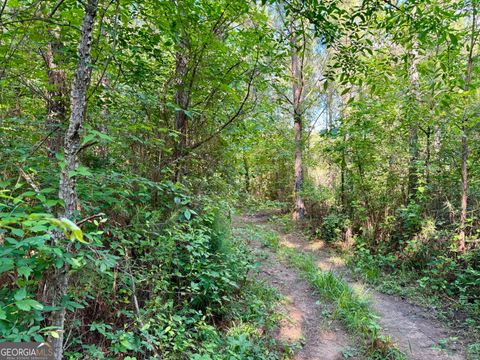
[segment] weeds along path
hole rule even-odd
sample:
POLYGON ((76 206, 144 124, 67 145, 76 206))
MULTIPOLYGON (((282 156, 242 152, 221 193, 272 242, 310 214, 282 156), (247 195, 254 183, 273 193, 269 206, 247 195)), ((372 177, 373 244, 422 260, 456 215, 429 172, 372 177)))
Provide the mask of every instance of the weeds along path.
MULTIPOLYGON (((345 279, 354 290, 360 293, 366 293, 370 300, 372 308, 378 316, 378 322, 382 328, 383 334, 390 337, 393 343, 397 344, 399 348, 409 359, 418 360, 461 360, 466 359, 463 349, 458 345, 453 344, 447 340, 452 337, 452 333, 444 326, 432 318, 427 309, 410 304, 397 297, 383 294, 367 287, 362 283, 354 281, 348 277, 348 271, 340 258, 332 254, 322 241, 312 242, 308 241, 299 233, 283 233, 278 229, 274 229, 280 236, 281 245, 312 254, 319 268, 324 271, 332 271, 345 279)), ((254 221, 258 224, 266 224, 273 229, 275 225, 268 223, 269 217, 265 215, 249 216, 250 221, 254 221)))
MULTIPOLYGON (((283 298, 281 308, 282 318, 274 337, 286 348, 293 352, 292 358, 296 360, 336 360, 343 359, 353 351, 353 343, 337 321, 327 322, 322 314, 329 311, 324 304, 318 303, 318 296, 308 283, 300 277, 296 270, 281 263, 273 251, 269 249, 253 238, 247 239, 259 265, 259 272, 258 276, 270 286, 277 289, 283 298)), ((235 232, 242 233, 242 228, 252 223, 250 218, 243 217, 235 220, 235 232)), ((361 359, 358 357, 348 357, 352 359, 361 359)))

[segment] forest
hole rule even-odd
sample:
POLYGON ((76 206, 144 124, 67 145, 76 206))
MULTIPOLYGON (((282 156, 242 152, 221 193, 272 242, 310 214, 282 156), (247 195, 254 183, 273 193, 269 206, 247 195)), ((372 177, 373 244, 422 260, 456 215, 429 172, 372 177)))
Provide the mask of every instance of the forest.
POLYGON ((34 343, 50 359, 336 360, 340 359, 403 360, 480 360, 480 0, 0 0, 0 359, 21 359, 4 355, 3 349, 34 343))

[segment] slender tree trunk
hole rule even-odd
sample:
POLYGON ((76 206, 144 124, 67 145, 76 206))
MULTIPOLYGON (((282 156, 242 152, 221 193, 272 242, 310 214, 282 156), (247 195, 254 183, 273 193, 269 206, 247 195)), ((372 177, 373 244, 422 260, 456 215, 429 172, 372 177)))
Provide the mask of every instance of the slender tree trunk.
MULTIPOLYGON (((47 67, 47 74, 50 87, 48 91, 46 129, 48 138, 47 143, 47 154, 49 158, 53 158, 61 149, 63 136, 61 129, 66 120, 66 98, 67 88, 65 71, 61 69, 58 69, 55 59, 55 53, 59 51, 62 45, 58 40, 49 43, 43 56, 47 67)), ((51 31, 52 36, 55 37, 59 36, 53 31, 51 31)))
MULTIPOLYGON (((102 95, 103 104, 101 106, 101 115, 102 123, 100 127, 100 132, 108 136, 108 126, 107 128, 109 113, 109 109, 108 104, 104 102, 107 96, 108 88, 110 85, 108 78, 104 78, 101 83, 103 88, 102 95)), ((99 148, 100 155, 103 161, 106 161, 108 157, 108 145, 101 145, 99 148)))
POLYGON ((409 68, 410 88, 410 95, 411 103, 408 110, 410 115, 408 120, 409 122, 409 153, 410 159, 409 159, 408 182, 408 200, 416 200, 418 185, 418 170, 417 165, 419 156, 418 143, 418 107, 421 100, 418 67, 419 59, 417 38, 412 39, 412 49, 410 53, 410 64, 409 68))
MULTIPOLYGON (((71 111, 68 128, 64 140, 64 153, 65 165, 61 172, 59 196, 64 202, 64 210, 63 217, 73 220, 78 206, 78 201, 76 189, 76 178, 70 174, 75 171, 78 165, 78 153, 81 142, 81 129, 86 103, 86 91, 91 78, 90 56, 93 28, 98 6, 98 0, 88 0, 85 10, 78 49, 78 63, 71 91, 71 111)), ((53 296, 51 305, 58 309, 51 313, 50 324, 58 329, 58 338, 53 337, 49 339, 54 349, 56 360, 61 360, 63 356, 63 349, 64 327, 66 311, 61 301, 67 295, 68 279, 68 265, 57 270, 52 283, 53 296)), ((59 234, 56 239, 58 243, 63 240, 59 234)), ((65 251, 70 251, 69 245, 65 246, 65 251)))
POLYGON ((293 220, 298 221, 303 221, 305 214, 305 207, 302 195, 303 185, 302 143, 302 116, 303 118, 302 109, 303 75, 303 57, 302 60, 302 67, 299 60, 296 36, 294 23, 292 19, 290 33, 291 31, 291 65, 292 81, 293 103, 293 114, 295 137, 295 152, 294 175, 294 186, 295 206, 293 214, 293 220))
POLYGON ((417 195, 418 183, 418 171, 417 167, 418 157, 418 129, 412 125, 409 129, 409 150, 410 158, 409 162, 408 179, 408 199, 416 199, 417 195))
POLYGON ((427 128, 426 135, 426 141, 427 139, 426 148, 425 171, 425 175, 426 179, 425 182, 427 186, 430 184, 430 173, 431 153, 431 140, 432 130, 430 126, 427 128))
POLYGON ((248 160, 244 152, 243 155, 243 159, 245 175, 245 190, 248 195, 250 192, 250 174, 248 160))
POLYGON ((346 198, 346 170, 347 172, 346 163, 345 145, 346 139, 346 135, 344 135, 343 139, 343 143, 344 145, 342 151, 341 172, 341 203, 343 210, 344 212, 345 210, 347 205, 346 198))
POLYGON ((331 129, 333 126, 333 93, 332 89, 328 88, 327 91, 327 106, 328 110, 327 125, 327 129, 331 129))
POLYGON ((301 137, 302 131, 302 125, 301 116, 297 115, 294 120, 295 140, 295 162, 294 169, 295 185, 294 189, 295 193, 295 207, 293 217, 294 220, 302 221, 304 219, 305 211, 305 207, 302 195, 303 185, 302 153, 302 141, 301 137))
MULTIPOLYGON (((467 214, 468 200, 468 169, 467 165, 468 157, 467 128, 466 124, 467 120, 465 113, 462 123, 461 152, 461 206, 459 230, 458 250, 463 253, 466 249, 465 238, 465 231, 467 214)), ((465 79, 464 90, 468 92, 471 83, 473 64, 473 49, 475 45, 476 20, 477 10, 474 2, 472 2, 472 21, 470 37, 470 44, 467 62, 467 67, 465 79)))
POLYGON ((460 252, 464 252, 466 248, 465 241, 465 228, 467 213, 468 198, 467 194, 468 190, 468 174, 467 165, 468 151, 466 130, 464 126, 462 129, 461 146, 461 201, 460 226, 459 240, 458 245, 458 249, 460 252))
MULTIPOLYGON (((188 109, 189 101, 187 87, 186 77, 188 70, 187 66, 188 62, 186 54, 186 48, 184 40, 181 40, 179 45, 180 49, 176 54, 175 84, 176 88, 175 97, 175 103, 177 107, 174 116, 174 129, 177 131, 179 138, 175 145, 174 151, 175 153, 175 159, 179 159, 186 148, 187 144, 188 120, 186 113, 188 109)), ((186 172, 186 165, 180 161, 180 163, 176 163, 175 172, 175 180, 180 182, 186 172)))

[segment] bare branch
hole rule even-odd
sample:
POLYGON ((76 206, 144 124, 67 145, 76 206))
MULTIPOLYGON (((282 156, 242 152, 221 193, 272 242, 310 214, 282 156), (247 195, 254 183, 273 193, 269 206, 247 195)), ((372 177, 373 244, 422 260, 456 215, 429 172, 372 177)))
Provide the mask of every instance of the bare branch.
POLYGON ((95 214, 87 217, 77 222, 77 226, 82 226, 83 224, 92 220, 99 217, 105 216, 107 214, 100 212, 102 213, 95 214))

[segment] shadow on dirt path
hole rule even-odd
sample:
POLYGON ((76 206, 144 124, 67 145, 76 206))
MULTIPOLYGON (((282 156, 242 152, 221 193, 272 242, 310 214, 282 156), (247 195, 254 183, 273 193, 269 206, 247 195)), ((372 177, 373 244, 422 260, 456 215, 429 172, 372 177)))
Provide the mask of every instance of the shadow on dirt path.
MULTIPOLYGON (((296 360, 337 360, 344 359, 344 352, 349 352, 353 347, 355 341, 350 338, 340 324, 334 321, 327 324, 321 313, 326 309, 327 304, 320 304, 318 296, 308 283, 301 278, 295 269, 281 263, 273 252, 255 240, 250 240, 248 245, 252 248, 259 266, 259 272, 258 276, 270 286, 277 289, 284 299, 280 311, 284 316, 275 335, 276 339, 283 344, 287 344, 293 349, 297 348, 293 357, 296 360)), ((237 230, 253 222, 251 218, 243 217, 235 221, 237 230)), ((357 357, 349 357, 349 359, 361 359, 357 357)))
POLYGON ((244 220, 267 226, 279 233, 282 245, 310 253, 314 256, 319 268, 324 271, 332 271, 346 280, 352 288, 367 295, 371 301, 371 307, 379 317, 378 322, 382 326, 384 335, 390 336, 391 340, 398 345, 399 349, 405 353, 409 359, 418 360, 462 360, 466 359, 461 345, 452 343, 444 340, 451 338, 454 334, 439 322, 433 319, 428 309, 408 303, 397 297, 380 293, 368 287, 364 284, 353 280, 348 276, 348 272, 342 260, 321 241, 310 242, 302 234, 294 232, 290 233, 284 233, 277 229, 273 224, 268 222, 269 216, 264 214, 260 216, 248 216, 244 220))

